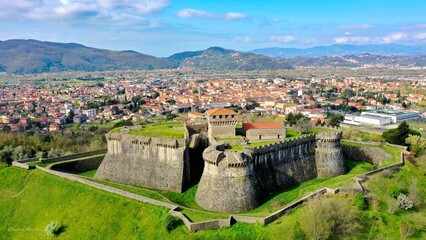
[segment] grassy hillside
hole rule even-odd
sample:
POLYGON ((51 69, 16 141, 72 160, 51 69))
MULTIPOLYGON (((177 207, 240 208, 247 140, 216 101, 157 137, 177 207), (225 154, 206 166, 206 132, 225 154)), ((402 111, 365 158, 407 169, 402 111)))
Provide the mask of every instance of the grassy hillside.
MULTIPOLYGON (((299 207, 287 215, 266 226, 245 224, 238 223, 231 227, 194 233, 189 232, 182 224, 169 233, 164 226, 169 213, 167 209, 131 200, 58 177, 38 170, 29 171, 0 164, 0 239, 49 239, 43 230, 52 220, 65 229, 59 234, 58 239, 225 239, 308 239, 299 226, 307 219, 303 218, 308 206, 299 207)), ((364 185, 370 190, 366 195, 368 204, 366 210, 356 210, 361 227, 352 239, 401 239, 400 227, 409 221, 416 230, 410 239, 426 239, 426 217, 425 208, 426 190, 426 170, 422 167, 417 167, 408 162, 400 171, 390 171, 389 175, 380 173, 373 176, 364 185), (389 194, 389 186, 396 186, 411 197, 415 191, 420 199, 412 210, 390 209, 396 200, 389 194), (412 187, 413 179, 416 184, 416 190, 412 187)), ((350 173, 335 178, 322 180, 311 180, 275 196, 260 207, 244 214, 263 216, 279 207, 316 189, 326 186, 335 187, 353 183, 352 177, 371 168, 371 164, 348 161, 350 173)), ((155 198, 165 197, 181 204, 194 207, 195 203, 191 197, 196 188, 195 187, 182 194, 175 194, 148 192, 155 198)), ((354 194, 331 196, 353 207, 354 194)), ((182 211, 194 220, 203 220, 204 215, 196 214, 197 208, 182 211)), ((143 194, 144 189, 128 186, 126 190, 143 194)))

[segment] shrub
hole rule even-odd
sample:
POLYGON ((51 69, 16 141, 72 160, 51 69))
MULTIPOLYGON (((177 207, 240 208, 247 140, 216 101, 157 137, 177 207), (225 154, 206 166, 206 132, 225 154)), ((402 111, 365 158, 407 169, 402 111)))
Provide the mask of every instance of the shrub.
POLYGON ((388 205, 388 212, 391 214, 395 214, 395 211, 396 213, 398 207, 396 201, 397 200, 391 199, 388 202, 387 207, 388 205))
POLYGON ((46 227, 44 231, 45 231, 45 233, 49 236, 55 236, 55 233, 58 227, 56 223, 52 221, 46 226, 46 227))
POLYGON ((368 204, 365 198, 362 193, 358 193, 355 196, 354 200, 353 198, 353 205, 357 207, 360 210, 364 210, 368 208, 368 204))
POLYGON ((51 221, 46 227, 44 231, 49 236, 57 236, 66 230, 67 226, 65 225, 58 225, 53 221, 51 221))
POLYGON ((422 204, 423 200, 422 199, 421 194, 419 194, 419 190, 417 186, 418 186, 418 180, 416 179, 412 179, 412 182, 409 189, 409 198, 413 203, 415 207, 419 208, 422 204))
POLYGON ((389 169, 387 169, 382 172, 382 176, 385 178, 392 178, 392 175, 389 169))
POLYGON ((416 226, 415 228, 414 223, 405 219, 401 221, 400 226, 400 232, 401 238, 405 239, 410 237, 414 235, 417 231, 416 226))
POLYGON ((407 210, 412 209, 414 205, 412 201, 404 194, 400 194, 397 198, 397 206, 402 209, 407 210))
POLYGON ((285 203, 281 200, 274 200, 273 202, 272 200, 270 207, 273 209, 281 207, 285 205, 285 203))
POLYGON ((360 228, 358 217, 358 212, 351 205, 344 201, 334 198, 327 198, 323 199, 316 199, 309 201, 306 211, 301 215, 300 220, 301 228, 310 239, 327 239, 334 238, 339 239, 351 236, 357 232, 360 228))
POLYGON ((388 192, 392 197, 396 198, 401 194, 403 193, 403 190, 397 186, 393 184, 388 186, 388 192))
POLYGON ((179 218, 169 215, 168 215, 164 222, 164 226, 167 231, 169 232, 178 227, 182 222, 179 218))

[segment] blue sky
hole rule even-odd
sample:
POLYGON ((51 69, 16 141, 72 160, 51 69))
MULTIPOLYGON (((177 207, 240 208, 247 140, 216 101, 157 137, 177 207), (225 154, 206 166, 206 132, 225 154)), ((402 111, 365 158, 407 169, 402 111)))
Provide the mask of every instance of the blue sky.
POLYGON ((358 0, 354 1, 338 0, 264 0, 260 1, 222 0, 10 0, 0 0, 0 40, 15 39, 36 39, 45 41, 68 42, 75 42, 94 47, 118 50, 133 50, 157 56, 167 56, 177 52, 204 49, 213 45, 243 51, 267 47, 294 47, 305 48, 320 45, 343 44, 385 44, 390 43, 413 44, 426 44, 426 0, 358 0))

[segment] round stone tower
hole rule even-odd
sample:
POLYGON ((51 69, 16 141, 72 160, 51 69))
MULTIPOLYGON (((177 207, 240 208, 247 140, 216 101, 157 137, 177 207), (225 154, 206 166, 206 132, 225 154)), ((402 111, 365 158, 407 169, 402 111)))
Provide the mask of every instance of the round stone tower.
POLYGON ((341 148, 340 143, 342 136, 342 131, 337 133, 322 133, 316 134, 316 140, 315 153, 317 172, 317 178, 328 178, 337 176, 345 173, 344 157, 341 148))
POLYGON ((197 190, 196 197, 196 201, 202 208, 219 212, 240 212, 249 210, 255 208, 259 203, 258 197, 259 195, 258 185, 256 182, 256 177, 253 170, 252 155, 252 149, 247 148, 240 152, 236 152, 228 150, 224 150, 222 146, 210 146, 204 151, 203 156, 205 163, 204 171, 197 190))

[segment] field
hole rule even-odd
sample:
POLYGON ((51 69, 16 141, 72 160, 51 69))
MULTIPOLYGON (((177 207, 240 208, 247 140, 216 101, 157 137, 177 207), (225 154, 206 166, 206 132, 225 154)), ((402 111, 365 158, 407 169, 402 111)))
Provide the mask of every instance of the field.
MULTIPOLYGON (((164 137, 176 139, 180 139, 184 138, 184 133, 183 124, 179 122, 169 122, 165 123, 159 123, 143 125, 141 129, 131 129, 129 130, 129 134, 139 135, 149 137, 164 137)), ((111 131, 113 133, 118 133, 123 128, 116 128, 111 131)))

